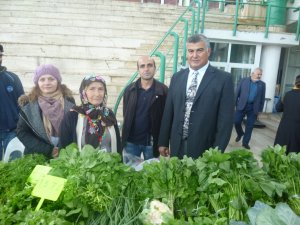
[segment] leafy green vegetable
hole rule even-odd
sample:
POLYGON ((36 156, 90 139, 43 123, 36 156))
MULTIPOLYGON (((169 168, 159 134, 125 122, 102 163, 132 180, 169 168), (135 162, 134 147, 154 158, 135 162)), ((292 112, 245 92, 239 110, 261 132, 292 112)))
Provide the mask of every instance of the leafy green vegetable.
POLYGON ((152 200, 156 199, 168 205, 174 216, 165 224, 180 225, 190 224, 219 225, 217 224, 243 225, 248 224, 252 219, 249 209, 255 202, 260 201, 269 206, 264 209, 256 210, 257 214, 264 211, 264 214, 257 215, 254 219, 262 223, 281 223, 278 218, 283 218, 284 222, 299 224, 297 216, 287 216, 293 211, 298 214, 300 207, 299 191, 300 187, 300 154, 294 154, 285 155, 285 149, 278 146, 264 150, 262 168, 250 151, 238 150, 222 153, 217 149, 209 149, 199 158, 195 160, 186 157, 181 160, 177 158, 160 158, 160 162, 153 162, 145 164, 143 169, 137 172, 132 168, 122 163, 120 155, 103 152, 86 145, 80 153, 75 143, 61 150, 59 157, 50 161, 51 170, 49 174, 67 179, 64 190, 56 202, 45 200, 40 211, 35 212, 39 199, 31 196, 32 186, 26 181, 36 164, 48 165, 47 161, 41 156, 29 155, 6 164, 0 162, 0 179, 6 181, 0 183, 0 224, 60 224, 93 225, 100 224, 117 225, 121 224, 134 225, 142 224, 139 218, 145 199, 152 200), (280 202, 287 202, 291 208, 282 208, 280 202))
POLYGON ((62 195, 63 202, 72 210, 68 215, 77 215, 87 217, 93 215, 93 212, 102 212, 111 207, 112 202, 113 203, 115 198, 121 197, 128 186, 134 173, 132 168, 121 163, 121 159, 119 154, 113 153, 110 154, 105 152, 96 150, 91 146, 86 144, 80 153, 75 145, 70 145, 60 153, 59 158, 51 160, 50 165, 53 168, 50 172, 51 175, 62 177, 67 179, 64 191, 62 195))
POLYGON ((257 201, 256 201, 254 206, 248 210, 248 214, 250 219, 251 225, 296 225, 300 224, 300 217, 297 216, 286 203, 278 203, 274 209, 271 207, 261 202, 257 201))
POLYGON ((288 195, 288 203, 297 215, 300 215, 300 158, 300 154, 292 153, 286 154, 286 148, 277 145, 274 147, 270 147, 266 149, 262 152, 263 169, 267 172, 269 176, 277 180, 286 186, 287 191, 288 195))
POLYGON ((176 215, 180 215, 191 214, 197 198, 197 179, 196 168, 194 163, 192 159, 185 157, 182 161, 175 157, 169 159, 163 158, 160 159, 160 162, 153 162, 144 166, 143 170, 138 172, 139 173, 139 177, 136 184, 138 192, 142 199, 150 198, 151 199, 157 199, 168 205, 172 212, 176 215))

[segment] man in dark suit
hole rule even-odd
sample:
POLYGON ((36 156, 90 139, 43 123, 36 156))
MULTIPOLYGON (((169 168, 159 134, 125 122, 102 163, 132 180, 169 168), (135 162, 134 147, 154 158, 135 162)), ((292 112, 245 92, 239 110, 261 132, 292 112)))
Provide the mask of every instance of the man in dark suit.
POLYGON ((237 133, 236 142, 239 142, 243 136, 242 145, 245 149, 250 149, 249 143, 254 125, 259 113, 263 110, 265 98, 265 91, 266 87, 264 82, 260 80, 262 75, 262 68, 256 68, 251 74, 251 76, 243 79, 239 82, 236 93, 236 103, 235 122, 234 120, 235 125, 235 129, 237 133), (243 131, 242 126, 242 121, 246 114, 247 116, 247 121, 245 127, 245 132, 243 131))
POLYGON ((234 91, 232 79, 230 74, 212 67, 208 61, 211 51, 209 40, 203 35, 196 34, 188 38, 187 45, 187 60, 190 67, 174 74, 171 80, 160 131, 159 142, 159 151, 162 156, 176 156, 181 158, 185 155, 194 158, 201 156, 203 152, 211 147, 217 147, 221 150, 224 151, 228 144, 231 135, 234 110, 234 91))

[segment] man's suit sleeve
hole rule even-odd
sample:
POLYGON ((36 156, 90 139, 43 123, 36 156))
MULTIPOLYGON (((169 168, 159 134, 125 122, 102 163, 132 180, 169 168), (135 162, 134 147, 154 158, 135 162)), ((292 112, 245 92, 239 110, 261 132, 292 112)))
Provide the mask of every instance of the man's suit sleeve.
POLYGON ((233 126, 234 110, 234 89, 232 79, 230 76, 227 76, 224 82, 223 88, 221 93, 221 97, 219 105, 218 113, 217 123, 217 127, 214 146, 219 148, 222 152, 224 152, 228 144, 230 139, 233 126))
POLYGON ((173 121, 173 113, 174 109, 172 96, 174 83, 174 76, 173 76, 168 90, 167 91, 167 96, 162 119, 161 124, 158 142, 158 146, 170 147, 169 146, 169 141, 171 133, 171 129, 173 121))

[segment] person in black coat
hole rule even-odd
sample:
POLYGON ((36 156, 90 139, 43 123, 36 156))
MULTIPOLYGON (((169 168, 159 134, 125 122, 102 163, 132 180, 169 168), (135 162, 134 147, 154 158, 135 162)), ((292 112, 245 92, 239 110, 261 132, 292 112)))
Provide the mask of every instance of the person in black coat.
POLYGON ((283 113, 276 135, 274 145, 278 144, 282 146, 286 146, 286 153, 293 152, 300 153, 300 94, 300 74, 296 78, 294 88, 286 93, 284 97, 277 103, 276 108, 277 112, 283 112, 283 113))
POLYGON ((19 113, 18 98, 24 94, 22 83, 17 75, 7 70, 6 66, 2 66, 2 60, 4 49, 2 45, 0 45, 0 106, 1 104, 0 111, 0 161, 1 161, 6 149, 8 144, 12 139, 16 137, 16 130, 17 124, 19 117, 19 113))
POLYGON ((93 75, 87 75, 82 81, 79 90, 82 105, 72 107, 70 111, 66 113, 61 125, 60 140, 60 147, 64 148, 71 143, 76 143, 80 152, 83 146, 88 144, 93 146, 94 148, 108 152, 117 152, 121 154, 121 146, 119 130, 115 115, 111 109, 106 106, 107 94, 106 82, 101 76, 92 74, 93 75))
POLYGON ((174 74, 171 81, 162 120, 159 139, 159 151, 162 156, 176 156, 181 158, 185 155, 194 158, 201 156, 203 152, 211 147, 217 147, 224 152, 229 142, 232 130, 234 107, 234 91, 232 78, 230 74, 220 70, 210 65, 208 60, 211 50, 209 41, 204 35, 196 34, 188 38, 187 45, 187 59, 190 67, 174 74))

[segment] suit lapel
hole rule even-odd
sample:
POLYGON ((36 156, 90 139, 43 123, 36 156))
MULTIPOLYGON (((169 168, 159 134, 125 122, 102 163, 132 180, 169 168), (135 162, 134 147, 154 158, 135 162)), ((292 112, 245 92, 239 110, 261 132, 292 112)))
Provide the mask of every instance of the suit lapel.
POLYGON ((188 78, 189 70, 190 69, 186 69, 186 71, 185 69, 181 75, 179 75, 178 90, 180 93, 181 98, 182 96, 181 100, 182 98, 184 102, 185 101, 186 95, 186 87, 188 78), (183 89, 181 85, 184 84, 183 87, 184 87, 183 89))
POLYGON ((194 102, 199 98, 207 86, 215 76, 215 73, 214 68, 209 65, 209 66, 206 71, 203 77, 199 86, 195 97, 194 102))

